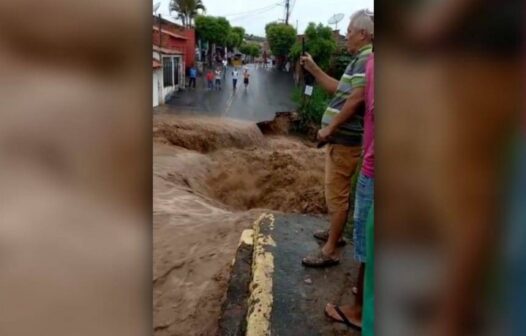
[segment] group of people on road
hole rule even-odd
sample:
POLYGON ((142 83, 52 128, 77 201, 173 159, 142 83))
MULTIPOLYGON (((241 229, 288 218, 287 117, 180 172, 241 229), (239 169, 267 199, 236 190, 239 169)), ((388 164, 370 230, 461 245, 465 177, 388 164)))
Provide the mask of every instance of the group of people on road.
POLYGON ((309 53, 301 58, 301 65, 315 77, 318 84, 333 96, 322 118, 322 127, 318 133, 319 143, 326 143, 325 188, 325 196, 330 219, 329 229, 313 233, 314 238, 325 242, 322 247, 304 258, 302 262, 304 266, 322 268, 339 264, 341 248, 347 243, 343 236, 344 228, 348 220, 353 175, 358 174, 355 192, 353 220, 353 234, 354 258, 360 265, 355 287, 349 288, 355 295, 354 304, 338 306, 329 302, 325 308, 325 314, 335 322, 339 322, 356 329, 363 329, 363 335, 372 335, 374 316, 373 262, 374 242, 373 231, 374 223, 374 57, 372 44, 374 35, 374 14, 366 9, 355 12, 351 17, 346 36, 348 51, 354 56, 339 81, 326 74, 313 60, 309 53))
MULTIPOLYGON (((220 62, 220 66, 216 66, 215 69, 208 69, 205 76, 207 85, 207 89, 211 91, 214 90, 222 90, 222 82, 226 77, 228 69, 228 63, 226 59, 224 59, 220 62)), ((188 87, 196 89, 196 83, 198 72, 195 66, 192 66, 188 71, 189 82, 188 87)), ((231 72, 232 82, 232 86, 233 90, 237 90, 237 84, 240 74, 240 67, 233 67, 231 72)), ((247 66, 244 66, 242 72, 244 88, 247 89, 250 81, 250 74, 247 66)))
MULTIPOLYGON (((210 90, 222 90, 222 80, 226 75, 226 66, 223 68, 217 67, 214 71, 208 70, 206 75, 207 87, 210 90)), ((233 90, 237 90, 237 83, 240 75, 238 67, 234 67, 231 73, 233 90)), ((242 75, 243 77, 243 81, 245 88, 248 88, 250 75, 248 68, 244 67, 242 75)))

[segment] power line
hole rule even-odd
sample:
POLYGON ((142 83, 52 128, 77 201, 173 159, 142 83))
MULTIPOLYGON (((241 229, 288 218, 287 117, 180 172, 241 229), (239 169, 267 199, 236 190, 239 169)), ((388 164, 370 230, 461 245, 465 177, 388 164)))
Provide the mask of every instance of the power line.
POLYGON ((291 15, 296 3, 296 0, 293 0, 293 1, 290 11, 290 15, 291 15))
POLYGON ((288 26, 289 14, 290 4, 290 0, 285 0, 285 7, 286 11, 285 20, 285 24, 287 24, 288 26))
POLYGON ((273 8, 280 5, 282 5, 278 3, 274 3, 276 4, 269 5, 261 8, 255 9, 250 10, 242 12, 226 14, 221 16, 227 17, 230 16, 234 16, 250 14, 250 13, 268 9, 273 8))
POLYGON ((260 11, 256 13, 252 13, 247 15, 242 16, 231 19, 229 20, 232 21, 242 20, 244 19, 254 17, 265 13, 272 10, 281 5, 274 5, 270 8, 268 8, 260 11))

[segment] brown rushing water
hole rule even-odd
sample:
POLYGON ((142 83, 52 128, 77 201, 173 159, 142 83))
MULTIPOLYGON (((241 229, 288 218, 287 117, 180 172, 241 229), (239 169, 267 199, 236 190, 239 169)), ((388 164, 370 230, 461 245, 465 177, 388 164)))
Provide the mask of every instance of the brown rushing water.
POLYGON ((263 209, 290 212, 313 213, 318 214, 326 212, 323 190, 324 152, 294 137, 274 135, 264 137, 255 124, 225 119, 201 118, 185 118, 178 116, 156 115, 154 119, 154 174, 153 178, 154 194, 154 271, 154 326, 156 335, 213 335, 216 331, 221 305, 229 279, 229 270, 242 230, 249 227, 263 209))

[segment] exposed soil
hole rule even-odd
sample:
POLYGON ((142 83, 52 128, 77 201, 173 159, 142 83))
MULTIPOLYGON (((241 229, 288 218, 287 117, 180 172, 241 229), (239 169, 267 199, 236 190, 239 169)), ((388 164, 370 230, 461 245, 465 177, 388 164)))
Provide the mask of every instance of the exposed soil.
POLYGON ((214 335, 217 328, 221 305, 227 286, 231 264, 242 230, 251 226, 263 209, 290 212, 313 213, 326 213, 323 190, 323 150, 316 149, 314 145, 292 137, 280 135, 263 135, 255 124, 225 119, 199 118, 184 118, 180 116, 156 115, 154 119, 154 268, 153 272, 154 298, 154 321, 155 335, 214 335))
POLYGON ((258 128, 260 129, 263 134, 285 135, 288 134, 293 127, 295 123, 299 122, 299 115, 295 112, 278 112, 273 120, 261 122, 257 124, 258 128))
POLYGON ((223 148, 246 148, 255 146, 260 147, 265 146, 265 140, 255 123, 247 123, 232 119, 210 118, 195 118, 166 115, 156 115, 154 123, 154 140, 157 142, 162 142, 204 153, 223 148))

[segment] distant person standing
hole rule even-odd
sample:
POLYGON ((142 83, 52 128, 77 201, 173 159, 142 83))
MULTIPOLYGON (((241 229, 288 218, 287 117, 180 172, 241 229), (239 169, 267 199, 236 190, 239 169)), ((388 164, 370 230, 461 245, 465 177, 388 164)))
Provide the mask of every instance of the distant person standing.
POLYGON ((225 57, 222 61, 223 69, 223 75, 226 76, 226 74, 228 62, 226 58, 225 57))
POLYGON ((249 84, 249 79, 250 75, 247 68, 246 70, 245 68, 243 76, 244 78, 244 83, 245 89, 247 89, 249 84))
POLYGON ((197 70, 194 66, 192 66, 189 71, 189 75, 190 79, 189 83, 189 87, 193 87, 195 90, 196 86, 197 70))
POLYGON ((236 90, 238 78, 239 77, 239 73, 237 69, 238 68, 234 68, 233 72, 232 70, 232 75, 233 89, 236 90))
POLYGON ((219 90, 221 90, 221 72, 220 68, 217 68, 215 71, 215 88, 219 90))
POLYGON ((213 74, 212 70, 208 70, 206 78, 207 79, 208 89, 210 90, 214 89, 213 88, 214 72, 213 74))
POLYGON ((287 62, 285 65, 285 69, 287 73, 290 71, 290 66, 291 68, 290 62, 287 62))

